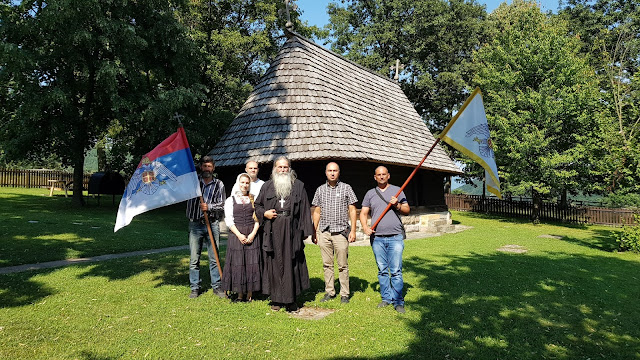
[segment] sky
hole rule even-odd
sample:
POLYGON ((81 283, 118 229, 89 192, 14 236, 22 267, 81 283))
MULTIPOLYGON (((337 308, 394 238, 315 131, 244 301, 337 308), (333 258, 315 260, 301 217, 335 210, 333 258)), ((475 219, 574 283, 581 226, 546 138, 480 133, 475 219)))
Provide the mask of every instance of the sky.
MULTIPOLYGON (((297 0, 296 2, 300 10, 302 10, 302 20, 308 21, 310 25, 315 25, 322 27, 328 23, 329 17, 326 10, 328 4, 332 0, 297 0)), ((550 10, 556 13, 558 6, 558 0, 539 0, 538 2, 543 12, 550 10)), ((476 0, 478 3, 487 5, 487 13, 492 11, 505 1, 497 0, 476 0)), ((512 3, 508 0, 507 3, 512 3)), ((339 2, 334 0, 333 0, 333 2, 339 2)))

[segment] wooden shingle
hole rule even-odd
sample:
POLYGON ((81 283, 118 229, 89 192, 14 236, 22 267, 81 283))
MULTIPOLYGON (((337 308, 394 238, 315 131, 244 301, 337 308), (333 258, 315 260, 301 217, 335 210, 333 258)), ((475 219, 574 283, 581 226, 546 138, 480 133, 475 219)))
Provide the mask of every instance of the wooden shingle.
MULTIPOLYGON (((330 51, 295 33, 288 32, 288 39, 277 56, 221 139, 210 153, 216 161, 217 167, 242 165, 250 159, 263 163, 273 161, 276 157, 285 154, 293 160, 348 159, 415 167, 435 141, 433 136, 397 83, 372 72, 330 51)), ((423 168, 453 174, 461 174, 460 170, 440 147, 436 147, 425 162, 423 168)))

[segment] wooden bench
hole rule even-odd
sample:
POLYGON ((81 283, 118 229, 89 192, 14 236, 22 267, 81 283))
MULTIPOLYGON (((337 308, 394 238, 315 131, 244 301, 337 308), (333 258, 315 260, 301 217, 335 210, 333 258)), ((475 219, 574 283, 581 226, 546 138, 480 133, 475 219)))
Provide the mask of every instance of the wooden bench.
POLYGON ((58 189, 66 191, 65 192, 65 197, 68 197, 68 191, 73 183, 73 181, 67 181, 59 179, 55 180, 47 180, 50 184, 50 192, 49 196, 51 197, 53 194, 54 189, 58 188, 58 189))

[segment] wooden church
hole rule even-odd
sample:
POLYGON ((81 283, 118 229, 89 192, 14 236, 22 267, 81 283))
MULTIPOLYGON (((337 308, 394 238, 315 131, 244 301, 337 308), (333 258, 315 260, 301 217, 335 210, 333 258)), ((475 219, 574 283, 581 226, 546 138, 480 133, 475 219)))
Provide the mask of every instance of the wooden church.
MULTIPOLYGON (((336 161, 341 167, 341 181, 351 184, 360 202, 368 189, 376 185, 373 177, 375 168, 380 165, 387 166, 391 175, 390 183, 400 186, 427 152, 435 139, 398 84, 338 55, 291 31, 285 30, 288 39, 277 56, 228 129, 209 155, 215 159, 217 172, 229 191, 247 161, 254 160, 260 164, 259 178, 268 181, 274 159, 282 155, 289 157, 299 179, 304 182, 311 201, 316 188, 327 180, 324 173, 326 163, 336 161)), ((411 206, 422 206, 427 210, 446 211, 444 196, 447 179, 462 172, 438 144, 404 191, 411 206)))

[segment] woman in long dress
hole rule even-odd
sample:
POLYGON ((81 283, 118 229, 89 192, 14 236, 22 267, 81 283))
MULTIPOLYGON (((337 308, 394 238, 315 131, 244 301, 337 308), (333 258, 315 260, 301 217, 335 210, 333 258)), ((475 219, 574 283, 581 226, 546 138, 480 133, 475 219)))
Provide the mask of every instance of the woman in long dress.
POLYGON ((237 177, 236 184, 233 188, 233 194, 225 202, 225 222, 230 231, 228 238, 225 266, 223 271, 222 286, 224 290, 238 293, 237 301, 251 301, 253 293, 261 290, 260 245, 257 240, 257 235, 259 224, 255 216, 252 195, 248 194, 251 182, 250 175, 243 173, 237 177))

